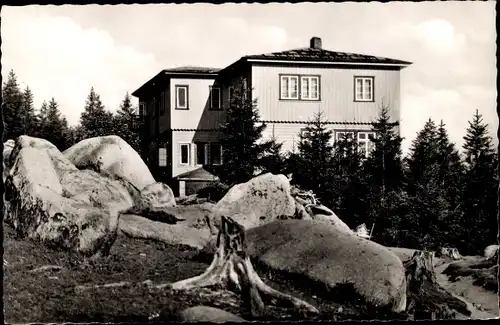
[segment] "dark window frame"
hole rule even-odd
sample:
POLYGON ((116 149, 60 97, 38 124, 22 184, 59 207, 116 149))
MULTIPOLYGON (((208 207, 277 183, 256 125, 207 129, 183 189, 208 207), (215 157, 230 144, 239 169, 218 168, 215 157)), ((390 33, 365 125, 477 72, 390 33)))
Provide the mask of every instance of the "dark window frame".
POLYGON ((222 105, 222 88, 219 86, 209 86, 209 110, 218 111, 223 110, 222 105), (218 100, 219 107, 213 107, 212 96, 214 90, 218 90, 219 98, 219 102, 218 100))
MULTIPOLYGON (((353 79, 353 101, 359 103, 363 103, 363 102, 367 103, 371 103, 375 102, 375 76, 357 75, 355 75, 353 79), (356 84, 357 79, 371 79, 371 92, 372 96, 371 100, 357 99, 357 95, 356 84)), ((365 86, 363 84, 362 87, 363 87, 365 86)), ((364 88, 363 89, 362 91, 364 92, 364 88)))
POLYGON ((311 102, 317 102, 321 101, 321 75, 313 74, 279 74, 279 101, 290 101, 311 102), (302 77, 318 78, 318 99, 306 99, 302 98, 302 77), (298 79, 297 82, 298 85, 297 98, 282 98, 282 77, 295 77, 298 79))
POLYGON ((178 110, 189 110, 189 85, 175 85, 175 109, 178 110), (180 88, 185 88, 186 98, 185 97, 186 107, 181 107, 177 104, 179 103, 178 90, 180 88))

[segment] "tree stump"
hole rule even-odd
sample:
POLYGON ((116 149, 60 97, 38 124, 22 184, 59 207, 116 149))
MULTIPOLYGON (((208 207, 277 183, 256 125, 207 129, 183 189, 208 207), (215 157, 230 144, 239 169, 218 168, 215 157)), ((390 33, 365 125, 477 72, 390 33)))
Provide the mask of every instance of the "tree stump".
POLYGON ((465 303, 444 289, 438 284, 433 264, 434 253, 427 251, 416 251, 410 260, 404 263, 406 271, 407 291, 408 302, 407 309, 407 313, 417 319, 429 319, 433 320, 440 319, 450 319, 455 317, 455 310, 469 317, 470 313, 465 303))
POLYGON ((264 297, 266 302, 271 302, 275 304, 282 303, 293 306, 301 312, 307 314, 318 314, 319 312, 315 307, 304 301, 287 294, 278 291, 265 284, 255 271, 250 260, 245 251, 244 234, 245 228, 228 217, 222 217, 217 240, 217 249, 211 264, 204 273, 198 276, 173 283, 169 283, 157 286, 160 288, 169 288, 175 290, 188 290, 197 288, 218 286, 229 289, 235 290, 243 295, 244 300, 248 305, 252 317, 259 317, 264 315, 265 307, 262 297, 264 297))

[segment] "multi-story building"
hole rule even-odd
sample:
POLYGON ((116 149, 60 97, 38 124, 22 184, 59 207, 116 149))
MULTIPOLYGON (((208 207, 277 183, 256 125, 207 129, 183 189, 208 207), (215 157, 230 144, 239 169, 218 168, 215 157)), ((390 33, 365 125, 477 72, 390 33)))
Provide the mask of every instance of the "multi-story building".
POLYGON ((371 147, 369 136, 371 132, 371 124, 378 116, 383 105, 389 109, 391 122, 398 123, 400 119, 400 71, 412 63, 404 61, 361 54, 337 52, 323 49, 320 38, 312 37, 309 47, 273 53, 245 56, 223 69, 192 67, 182 67, 161 71, 132 94, 139 98, 139 113, 144 116, 150 145, 148 152, 148 165, 155 175, 170 183, 181 196, 201 182, 214 178, 205 166, 222 164, 219 126, 225 115, 233 89, 244 78, 252 90, 250 95, 258 101, 258 107, 261 120, 267 124, 263 137, 274 137, 283 144, 283 150, 294 150, 302 131, 315 113, 321 111, 325 122, 334 132, 336 138, 346 132, 354 132, 363 151, 367 154, 371 147))

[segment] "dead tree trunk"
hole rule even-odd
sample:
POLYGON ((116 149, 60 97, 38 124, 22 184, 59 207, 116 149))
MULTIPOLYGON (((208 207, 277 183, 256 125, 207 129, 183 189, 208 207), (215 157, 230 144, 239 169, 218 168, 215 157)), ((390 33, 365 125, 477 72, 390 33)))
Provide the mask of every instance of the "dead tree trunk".
POLYGON ((434 253, 427 251, 416 251, 411 259, 404 264, 406 270, 407 292, 408 302, 407 309, 407 313, 413 316, 415 320, 428 319, 434 320, 439 319, 447 319, 454 318, 456 311, 468 316, 470 312, 464 302, 454 296, 439 285, 437 281, 433 263, 434 253))
POLYGON ((244 240, 244 227, 235 222, 231 218, 221 217, 221 225, 217 240, 217 250, 211 264, 204 273, 198 276, 177 282, 160 285, 158 288, 169 288, 175 290, 187 290, 204 287, 215 286, 221 286, 230 289, 234 289, 243 294, 245 299, 249 305, 252 317, 258 317, 264 315, 265 307, 262 297, 266 298, 266 301, 274 301, 288 304, 300 310, 301 312, 315 314, 319 313, 317 309, 308 303, 292 296, 273 289, 264 283, 255 271, 250 260, 245 251, 244 240))

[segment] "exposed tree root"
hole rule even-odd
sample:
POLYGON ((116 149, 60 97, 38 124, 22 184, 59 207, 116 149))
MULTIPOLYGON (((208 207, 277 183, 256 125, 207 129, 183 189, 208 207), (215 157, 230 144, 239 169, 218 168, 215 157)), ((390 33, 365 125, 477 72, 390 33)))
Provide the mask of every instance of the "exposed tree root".
POLYGON ((59 271, 63 268, 61 266, 55 265, 43 265, 45 266, 38 267, 29 271, 31 273, 41 272, 46 271, 59 271))
POLYGON ((439 285, 437 281, 433 263, 434 252, 425 251, 416 251, 411 259, 404 263, 406 273, 408 302, 407 309, 407 313, 411 315, 416 319, 447 319, 454 318, 455 310, 469 317, 470 312, 464 302, 454 296, 439 285))
POLYGON ((240 225, 230 218, 222 217, 221 224, 217 240, 217 250, 211 264, 204 273, 198 276, 172 283, 163 284, 156 287, 160 289, 167 288, 175 290, 189 290, 197 288, 219 286, 231 289, 235 289, 242 294, 250 308, 250 311, 253 317, 258 317, 263 315, 265 311, 265 306, 262 297, 266 298, 266 302, 270 302, 274 304, 281 303, 290 305, 304 313, 318 314, 319 312, 315 307, 306 302, 287 294, 278 291, 270 287, 264 283, 255 271, 248 256, 246 255, 244 247, 244 227, 240 225))

